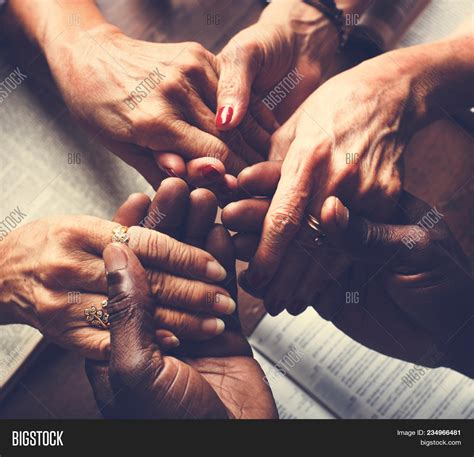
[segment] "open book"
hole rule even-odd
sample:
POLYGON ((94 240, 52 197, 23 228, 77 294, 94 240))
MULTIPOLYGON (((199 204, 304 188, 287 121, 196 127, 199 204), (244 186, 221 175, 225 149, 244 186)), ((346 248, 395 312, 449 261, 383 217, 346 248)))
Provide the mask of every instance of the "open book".
MULTIPOLYGON (((108 218, 130 193, 151 190, 145 180, 112 154, 99 147, 77 128, 77 124, 69 116, 55 89, 39 85, 29 77, 24 84, 17 88, 0 110, 0 158, 2 166, 0 170, 0 190, 2 197, 0 220, 17 206, 28 215, 23 223, 45 216, 56 214, 86 214, 108 218)), ((412 25, 397 43, 402 47, 442 38, 454 30, 472 11, 472 0, 438 0, 430 2, 415 21, 413 16, 419 13, 418 9, 412 9, 405 20, 412 25)), ((6 390, 21 373, 19 369, 38 347, 42 337, 38 331, 27 326, 15 325, 11 326, 0 326, 0 398, 5 395, 6 390)), ((288 378, 282 376, 277 386, 272 380, 278 399, 283 399, 282 395, 290 395, 301 408, 287 414, 302 417, 330 417, 334 416, 314 400, 314 390, 309 377, 304 383, 302 378, 296 378, 299 387, 288 378), (310 395, 301 390, 301 385, 308 391, 310 395)), ((256 348, 267 358, 261 358, 264 368, 272 360, 277 360, 282 354, 270 351, 268 343, 274 325, 281 321, 266 317, 259 326, 252 339, 256 348)), ((0 49, 0 81, 16 68, 4 58, 4 49, 0 49)), ((331 410, 343 416, 351 416, 348 402, 336 408, 331 400, 331 410)), ((368 409, 360 410, 357 405, 358 413, 368 416, 375 413, 368 409)), ((435 381, 447 376, 451 379, 451 375, 442 370, 435 381)), ((405 28, 394 21, 393 28, 400 32, 405 28)), ((396 3, 407 5, 414 2, 404 0, 396 3)), ((298 318, 293 322, 300 323, 303 318, 298 318)), ((391 32, 391 41, 397 37, 391 32)), ((393 20, 382 17, 390 24, 393 20)), ((376 10, 371 16, 378 17, 376 10)), ((371 362, 374 367, 379 363, 371 362)), ((364 364, 370 363, 364 359, 364 364)))
POLYGON ((254 331, 250 339, 256 358, 262 366, 274 395, 281 418, 340 418, 405 419, 474 418, 474 381, 451 370, 443 368, 433 369, 421 367, 379 354, 354 341, 329 322, 324 320, 313 309, 309 309, 296 318, 285 312, 276 317, 265 316, 254 331))

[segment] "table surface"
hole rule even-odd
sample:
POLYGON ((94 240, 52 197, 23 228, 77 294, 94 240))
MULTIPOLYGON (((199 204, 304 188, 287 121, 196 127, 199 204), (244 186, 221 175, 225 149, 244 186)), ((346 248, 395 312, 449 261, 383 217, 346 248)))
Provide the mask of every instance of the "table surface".
MULTIPOLYGON (((414 138, 406 152, 406 189, 422 198, 430 204, 442 209, 451 228, 471 260, 474 258, 474 161, 472 136, 450 120, 444 120, 430 126, 414 138)), ((156 1, 150 0, 98 0, 99 4, 106 17, 130 36, 150 41, 165 42, 197 41, 216 53, 236 32, 255 21, 261 10, 261 3, 254 0, 195 0, 156 1), (219 24, 207 25, 207 14, 219 15, 219 24)), ((91 418, 100 417, 91 390, 84 373, 84 360, 78 355, 51 345, 41 353, 28 371, 4 401, 0 409, 0 418, 91 418)), ((248 335, 263 314, 261 303, 243 292, 239 300, 241 317, 245 331, 248 335)))

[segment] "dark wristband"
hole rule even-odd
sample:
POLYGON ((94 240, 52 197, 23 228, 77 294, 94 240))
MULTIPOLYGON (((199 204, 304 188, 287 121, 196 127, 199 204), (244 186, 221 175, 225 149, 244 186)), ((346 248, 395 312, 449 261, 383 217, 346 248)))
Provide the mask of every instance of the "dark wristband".
POLYGON ((341 9, 337 8, 336 4, 334 0, 303 0, 305 3, 310 5, 317 9, 325 15, 333 24, 336 28, 338 33, 339 42, 338 51, 340 52, 344 47, 347 41, 348 36, 347 31, 344 20, 344 13, 341 9))

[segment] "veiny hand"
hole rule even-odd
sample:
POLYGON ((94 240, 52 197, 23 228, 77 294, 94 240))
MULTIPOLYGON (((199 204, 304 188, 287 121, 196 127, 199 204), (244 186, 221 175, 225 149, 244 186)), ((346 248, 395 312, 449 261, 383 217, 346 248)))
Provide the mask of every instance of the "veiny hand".
POLYGON ((273 113, 280 122, 286 120, 311 92, 317 88, 325 76, 330 73, 338 42, 336 29, 323 13, 315 8, 298 0, 277 0, 271 2, 264 10, 258 22, 240 32, 230 40, 218 56, 220 71, 218 91, 218 112, 216 120, 217 127, 224 131, 237 127, 249 112, 269 125, 275 124, 273 113), (262 107, 261 98, 267 108, 262 107))
MULTIPOLYGON (((244 337, 238 332, 227 332, 220 337, 195 348, 200 354, 173 357, 164 355, 159 345, 153 339, 153 322, 154 304, 151 295, 146 274, 133 252, 125 246, 113 244, 104 250, 109 288, 109 304, 111 316, 111 353, 110 364, 93 362, 86 362, 86 371, 93 388, 99 408, 106 418, 189 418, 224 419, 277 418, 277 412, 270 390, 263 380, 264 374, 256 361, 252 358, 250 348, 244 337), (225 355, 227 347, 231 355, 225 355)), ((235 263, 230 235, 221 226, 215 226, 208 235, 206 246, 230 270, 235 263)), ((235 292, 235 281, 229 284, 235 292)))
MULTIPOLYGON (((313 304, 312 298, 318 293, 322 291, 336 278, 328 273, 327 267, 333 265, 335 259, 343 258, 338 265, 342 273, 350 263, 349 259, 314 243, 312 233, 308 226, 304 224, 301 230, 301 234, 290 241, 287 254, 284 259, 281 270, 272 281, 260 288, 253 288, 249 284, 245 270, 238 279, 242 287, 254 295, 263 298, 266 309, 272 315, 276 315, 285 309, 292 314, 297 315, 313 304), (319 261, 322 252, 325 256, 319 261)), ((238 179, 241 200, 229 204, 222 210, 222 222, 230 230, 237 232, 234 238, 238 256, 241 260, 252 261, 261 242, 263 225, 280 179, 281 161, 271 161, 262 163, 249 167, 239 174, 238 179)), ((263 278, 266 271, 257 271, 263 278)))
MULTIPOLYGON (((325 242, 328 253, 345 257, 350 267, 337 280, 328 278, 323 284, 317 276, 313 278, 318 285, 319 292, 313 293, 303 280, 280 284, 280 291, 288 296, 288 311, 295 315, 305 310, 296 303, 302 292, 308 294, 305 301, 352 338, 373 349, 388 355, 428 366, 448 366, 473 377, 472 359, 467 352, 473 343, 474 309, 472 299, 474 285, 467 260, 442 218, 442 213, 404 191, 400 199, 397 212, 392 218, 394 224, 376 223, 350 213, 340 200, 332 196, 324 202, 321 214, 322 227, 327 235, 325 242)), ((239 232, 233 239, 238 258, 249 261, 257 248, 263 221, 270 205, 269 198, 251 198, 229 204, 223 211, 222 219, 229 229, 239 232)), ((250 168, 260 168, 259 179, 252 179, 253 169, 243 172, 239 180, 246 190, 257 195, 267 195, 277 186, 279 162, 269 163, 263 170, 263 164, 250 168)), ((265 303, 272 310, 268 297, 273 293, 270 289, 263 292, 265 303)), ((312 251, 305 245, 300 256, 312 251)), ((296 251, 299 247, 293 240, 291 249, 296 251)))
MULTIPOLYGON (((11 322, 27 323, 37 328, 47 337, 59 345, 76 350, 89 358, 104 359, 108 357, 109 343, 109 332, 91 327, 84 319, 84 309, 92 305, 99 306, 106 297, 107 288, 102 251, 111 240, 112 232, 119 224, 89 216, 63 216, 40 219, 23 226, 10 233, 0 245, 3 254, 0 266, 2 282, 0 300, 5 306, 13 309, 11 322)), ((187 327, 187 335, 192 338, 210 338, 222 332, 222 323, 207 314, 220 314, 229 294, 222 286, 207 283, 222 281, 226 276, 225 270, 213 256, 203 250, 180 242, 164 234, 138 226, 129 228, 129 245, 147 268, 152 292, 162 306, 174 307, 178 304, 181 309, 187 309, 200 314, 194 317, 187 327)), ((135 196, 118 211, 117 222, 126 223, 137 220, 145 214, 149 202, 135 196)), ((162 329, 166 324, 171 332, 177 323, 173 315, 162 315, 162 329)), ((176 184, 168 181, 181 181, 170 177, 162 185, 172 187, 176 184)))
POLYGON ((322 205, 326 198, 332 195, 339 197, 355 212, 376 221, 386 221, 395 207, 401 187, 401 156, 413 132, 420 127, 419 100, 414 96, 410 78, 398 73, 398 67, 388 59, 377 58, 365 62, 350 70, 333 77, 313 93, 296 112, 273 136, 270 158, 283 161, 280 180, 264 222, 259 248, 250 263, 247 278, 250 288, 259 289, 271 282, 280 283, 283 276, 297 278, 303 275, 314 278, 320 273, 327 277, 336 279, 346 266, 341 259, 327 254, 323 246, 313 254, 314 261, 310 263, 301 262, 301 257, 287 248, 292 239, 301 237, 300 229, 306 230, 304 219, 307 212, 319 219, 322 205))
POLYGON ((81 124, 116 154, 139 171, 154 187, 166 176, 181 176, 199 185, 219 181, 224 188, 233 185, 230 177, 224 178, 224 167, 215 161, 223 162, 226 172, 236 174, 246 165, 262 160, 261 152, 268 149, 269 133, 251 121, 245 141, 238 131, 228 134, 220 134, 214 125, 217 83, 217 58, 197 43, 160 44, 136 40, 128 37, 109 24, 102 24, 88 30, 79 30, 75 39, 64 42, 57 40, 51 42, 47 51, 48 62, 69 108, 81 124), (187 170, 185 162, 198 158, 202 160, 191 170, 187 170))

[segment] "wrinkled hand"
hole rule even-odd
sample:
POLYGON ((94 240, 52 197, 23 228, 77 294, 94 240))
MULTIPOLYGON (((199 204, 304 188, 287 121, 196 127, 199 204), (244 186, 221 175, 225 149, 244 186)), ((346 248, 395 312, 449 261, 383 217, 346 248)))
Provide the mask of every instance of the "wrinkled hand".
POLYGON ((48 62, 69 108, 80 123, 113 152, 135 168, 155 187, 166 176, 181 176, 196 184, 203 185, 218 181, 227 188, 230 177, 224 178, 225 171, 236 174, 246 165, 262 160, 261 151, 268 147, 269 134, 257 125, 248 130, 248 143, 237 130, 230 135, 220 134, 214 124, 217 85, 216 58, 200 45, 192 42, 171 44, 152 43, 129 38, 108 23, 89 30, 79 31, 75 41, 63 43, 59 40, 52 42, 48 55, 48 62), (184 163, 199 158, 199 162, 189 170, 184 163))
POLYGON ((311 92, 317 88, 325 76, 330 72, 338 42, 336 30, 327 18, 315 8, 298 0, 277 0, 271 2, 265 9, 257 23, 243 30, 233 37, 218 55, 220 73, 218 91, 218 112, 216 120, 217 127, 223 131, 238 127, 247 114, 252 113, 268 125, 275 125, 274 114, 280 122, 286 120, 311 92), (267 108, 262 107, 261 99, 267 108))
MULTIPOLYGON (((329 320, 351 337, 369 347, 385 354, 427 366, 448 366, 473 377, 472 357, 468 353, 474 341, 474 309, 472 301, 474 282, 469 273, 468 261, 444 221, 442 213, 404 191, 400 199, 397 213, 393 218, 395 225, 376 223, 349 213, 348 209, 336 197, 330 197, 324 202, 321 214, 321 224, 327 236, 325 243, 329 252, 344 256, 350 266, 338 279, 328 279, 315 295, 308 289, 307 301, 325 318, 329 320), (430 222, 420 223, 423 219, 430 222)), ((233 238, 238 257, 247 260, 252 256, 258 243, 260 228, 270 204, 269 199, 255 198, 229 204, 223 211, 223 221, 230 229, 241 232, 233 238)), ((273 171, 261 172, 259 182, 239 178, 247 190, 263 195, 276 186, 278 165, 273 163, 273 171)), ((301 281, 283 283, 280 288, 291 297, 300 297, 301 281)), ((297 315, 303 309, 289 305, 289 311, 297 315)), ((316 276, 313 281, 320 282, 316 276)))
POLYGON ((327 254, 324 247, 314 254, 315 262, 303 264, 287 248, 292 239, 300 237, 305 225, 304 219, 307 212, 319 219, 322 205, 326 198, 332 195, 338 196, 350 206, 352 210, 375 221, 384 221, 390 216, 396 204, 401 187, 401 156, 414 130, 419 124, 415 114, 419 108, 411 92, 410 81, 393 68, 383 65, 377 58, 366 62, 329 80, 313 93, 296 112, 273 136, 270 157, 275 160, 283 160, 280 180, 263 224, 262 237, 254 258, 250 262, 247 278, 250 288, 259 289, 273 281, 277 284, 283 276, 291 274, 296 277, 311 268, 309 275, 314 278, 323 266, 323 275, 336 278, 346 267, 342 259, 327 254))
MULTIPOLYGON (((105 417, 146 418, 277 418, 277 413, 270 389, 263 380, 264 375, 260 367, 252 357, 250 347, 238 330, 234 331, 229 330, 215 340, 194 345, 192 354, 172 356, 165 355, 153 339, 153 317, 154 307, 146 274, 133 252, 122 245, 111 244, 104 252, 108 279, 111 320, 111 352, 110 365, 87 361, 86 367, 99 407, 105 417)), ((230 271, 235 262, 229 235, 220 225, 211 230, 207 239, 206 248, 219 258, 230 271)), ((230 288, 235 291, 235 281, 231 281, 230 288)))
MULTIPOLYGON (((118 210, 115 223, 90 216, 67 216, 44 218, 23 226, 10 233, 2 243, 3 261, 1 265, 2 287, 0 293, 1 303, 16 305, 13 321, 27 323, 37 328, 47 337, 57 344, 78 351, 89 358, 104 359, 108 357, 109 341, 109 332, 91 327, 85 320, 84 309, 92 305, 99 306, 106 297, 107 287, 102 252, 111 239, 113 228, 141 219, 146 212, 149 201, 140 197, 137 203, 135 195, 118 210)), ((216 284, 208 284, 225 279, 226 272, 213 256, 200 249, 180 242, 164 234, 141 227, 135 226, 129 229, 129 246, 146 266, 150 281, 152 293, 162 306, 174 307, 178 302, 182 308, 204 313, 187 327, 189 336, 202 338, 207 332, 207 338, 215 336, 219 327, 214 319, 214 328, 208 323, 205 329, 202 324, 207 313, 218 313, 228 292, 216 284)), ((169 328, 173 330, 173 316, 163 316, 169 328)))

